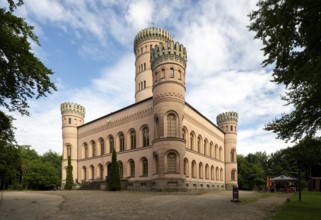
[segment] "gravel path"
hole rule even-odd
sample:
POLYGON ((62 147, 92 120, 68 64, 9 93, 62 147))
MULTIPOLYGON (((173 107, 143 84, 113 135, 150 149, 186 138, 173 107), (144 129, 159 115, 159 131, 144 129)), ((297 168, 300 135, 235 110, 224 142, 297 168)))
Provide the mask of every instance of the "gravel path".
POLYGON ((268 219, 274 214, 275 208, 284 203, 291 194, 272 194, 240 191, 240 197, 241 203, 235 203, 230 201, 232 197, 232 192, 228 191, 219 191, 200 193, 195 192, 175 193, 144 192, 126 191, 114 192, 100 191, 52 191, 48 192, 4 192, 0 207, 0 219, 15 219, 19 220, 42 219, 90 220, 101 219, 185 219, 235 219, 239 220, 248 219, 268 219))

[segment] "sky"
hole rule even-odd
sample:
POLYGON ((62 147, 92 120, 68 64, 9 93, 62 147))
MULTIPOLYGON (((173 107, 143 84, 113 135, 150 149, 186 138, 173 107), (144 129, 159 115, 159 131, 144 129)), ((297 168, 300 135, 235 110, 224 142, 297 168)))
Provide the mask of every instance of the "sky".
MULTIPOLYGON (((289 112, 291 108, 281 101, 281 96, 285 91, 284 87, 271 82, 273 66, 263 68, 261 64, 264 58, 261 41, 253 38, 255 33, 248 31, 249 19, 248 14, 256 8, 257 0, 193 0, 131 0, 96 0, 25 0, 24 4, 15 11, 16 15, 22 17, 34 27, 34 31, 39 39, 41 46, 32 43, 33 52, 44 64, 54 72, 51 78, 59 90, 43 98, 29 100, 31 117, 21 116, 17 113, 10 113, 16 118, 14 122, 16 139, 19 145, 30 145, 40 154, 49 151, 62 152, 61 118, 60 104, 64 102, 74 102, 86 107, 85 123, 134 103, 135 77, 133 42, 135 35, 144 28, 154 26, 166 29, 171 33, 175 40, 183 44, 187 49, 188 59, 186 73, 186 101, 206 117, 215 123, 217 114, 228 111, 235 111, 239 113, 237 153, 245 155, 259 151, 269 154, 293 144, 276 139, 276 135, 263 129, 265 125, 285 112, 289 112)), ((7 6, 6 1, 0 0, 1 6, 7 6)))

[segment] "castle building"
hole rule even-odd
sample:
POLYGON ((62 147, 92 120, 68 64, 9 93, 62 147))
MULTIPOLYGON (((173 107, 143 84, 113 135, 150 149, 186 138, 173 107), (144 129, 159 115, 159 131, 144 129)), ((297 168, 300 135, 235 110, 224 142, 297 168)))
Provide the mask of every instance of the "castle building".
POLYGON ((186 48, 182 44, 173 41, 173 38, 169 32, 160 28, 152 27, 141 30, 134 39, 135 67, 135 103, 131 105, 84 124, 85 108, 78 104, 67 102, 61 104, 63 149, 62 174, 62 187, 65 183, 67 170, 67 159, 70 155, 73 168, 73 176, 76 182, 82 185, 95 182, 103 184, 111 166, 111 155, 113 148, 116 151, 120 174, 123 187, 130 189, 163 190, 209 189, 230 190, 237 182, 237 164, 236 159, 238 114, 234 112, 227 112, 219 114, 216 119, 217 125, 205 117, 185 101, 185 87, 187 56, 186 48))

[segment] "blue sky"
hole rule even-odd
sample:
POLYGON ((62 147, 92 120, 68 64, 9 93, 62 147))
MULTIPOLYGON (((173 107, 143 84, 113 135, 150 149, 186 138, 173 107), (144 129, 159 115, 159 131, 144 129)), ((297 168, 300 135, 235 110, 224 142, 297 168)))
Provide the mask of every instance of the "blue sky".
MULTIPOLYGON (((75 102, 84 106, 87 111, 85 121, 87 122, 134 103, 134 64, 133 41, 136 33, 142 29, 153 25, 168 30, 174 38, 185 46, 188 51, 186 101, 215 123, 217 114, 231 110, 239 112, 238 153, 245 154, 263 151, 270 153, 290 145, 274 138, 275 134, 263 130, 263 125, 291 109, 279 99, 284 92, 284 88, 271 82, 272 76, 271 68, 262 68, 261 64, 263 57, 261 41, 253 39, 254 34, 248 31, 249 20, 247 15, 256 8, 256 1, 252 0, 208 0, 193 1, 179 0, 168 1, 162 0, 137 0, 129 1, 108 0, 104 1, 78 0, 25 0, 25 4, 14 12, 34 27, 42 47, 32 44, 33 51, 54 73, 52 80, 58 86, 58 91, 47 97, 36 100, 29 100, 31 117, 22 117, 14 112, 17 142, 21 145, 30 145, 40 153, 44 153, 50 149, 57 152, 62 152, 60 103, 67 101, 75 102)), ((1 5, 7 5, 6 1, 1 0, 1 5)))

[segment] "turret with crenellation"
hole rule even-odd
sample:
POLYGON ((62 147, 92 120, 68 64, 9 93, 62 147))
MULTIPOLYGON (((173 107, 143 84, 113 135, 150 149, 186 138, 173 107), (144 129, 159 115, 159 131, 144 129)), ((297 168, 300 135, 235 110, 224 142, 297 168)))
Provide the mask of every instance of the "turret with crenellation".
POLYGON ((71 163, 73 167, 73 176, 74 180, 77 179, 77 162, 78 158, 77 154, 78 148, 77 143, 78 145, 77 138, 77 127, 84 124, 85 112, 85 108, 78 104, 69 102, 61 103, 62 126, 63 151, 62 172, 62 186, 64 186, 66 180, 66 176, 67 170, 66 171, 67 165, 68 156, 72 157, 71 158, 71 163))
POLYGON ((151 50, 161 43, 167 42, 173 40, 173 38, 169 32, 161 28, 151 27, 150 28, 146 28, 140 31, 136 36, 134 42, 134 50, 136 59, 135 64, 136 69, 135 82, 135 101, 138 102, 153 96, 152 91, 152 87, 153 83, 152 78, 152 74, 150 58, 150 54, 151 50))
POLYGON ((227 190, 231 190, 235 184, 236 186, 237 184, 237 134, 238 114, 235 112, 224 112, 226 113, 222 113, 217 116, 217 124, 225 133, 225 165, 225 170, 226 188, 227 190))

